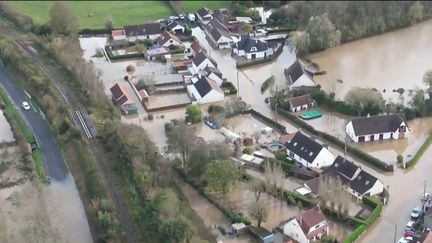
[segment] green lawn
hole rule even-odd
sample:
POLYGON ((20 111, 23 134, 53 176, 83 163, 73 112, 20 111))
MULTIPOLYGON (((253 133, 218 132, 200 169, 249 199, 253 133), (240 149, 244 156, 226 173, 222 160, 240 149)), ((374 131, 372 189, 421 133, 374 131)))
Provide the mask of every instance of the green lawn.
MULTIPOLYGON (((114 26, 117 28, 125 25, 138 24, 163 18, 165 18, 173 14, 168 4, 161 1, 78 1, 70 1, 68 3, 79 20, 80 29, 89 28, 104 28, 106 18, 109 16, 113 17, 114 21, 114 26), (93 13, 94 17, 88 17, 88 13, 93 13)), ((10 3, 16 10, 25 14, 33 18, 34 22, 40 24, 49 22, 49 11, 53 3, 54 2, 36 1, 15 1, 10 3)))
POLYGON ((215 10, 221 8, 229 8, 231 5, 231 1, 181 1, 181 4, 185 12, 195 12, 199 9, 205 6, 206 7, 212 10, 215 10))

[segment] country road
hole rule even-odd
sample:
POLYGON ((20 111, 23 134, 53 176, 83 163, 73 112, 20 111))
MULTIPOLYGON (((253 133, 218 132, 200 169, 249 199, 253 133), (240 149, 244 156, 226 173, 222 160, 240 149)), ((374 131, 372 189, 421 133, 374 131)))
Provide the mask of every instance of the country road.
POLYGON ((31 104, 31 100, 27 97, 25 93, 7 74, 3 69, 0 69, 0 81, 6 91, 11 99, 15 104, 17 109, 21 109, 21 113, 34 133, 43 156, 45 162, 46 172, 53 180, 61 181, 65 179, 69 172, 67 168, 61 152, 46 122, 42 117, 38 110, 31 104), (28 101, 31 106, 31 110, 24 111, 21 106, 23 101, 28 101))

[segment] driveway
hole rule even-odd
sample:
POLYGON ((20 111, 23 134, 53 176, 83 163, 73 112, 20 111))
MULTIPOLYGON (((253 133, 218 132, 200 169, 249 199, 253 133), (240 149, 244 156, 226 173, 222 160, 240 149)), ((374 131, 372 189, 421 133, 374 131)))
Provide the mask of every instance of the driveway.
POLYGON ((57 144, 48 126, 37 109, 33 105, 31 101, 24 92, 6 73, 3 69, 0 69, 0 82, 5 89, 12 101, 20 111, 27 123, 33 131, 35 135, 45 162, 45 172, 54 180, 60 181, 64 180, 69 173, 63 157, 57 144), (21 103, 24 101, 28 101, 31 106, 31 110, 24 111, 21 107, 21 103))

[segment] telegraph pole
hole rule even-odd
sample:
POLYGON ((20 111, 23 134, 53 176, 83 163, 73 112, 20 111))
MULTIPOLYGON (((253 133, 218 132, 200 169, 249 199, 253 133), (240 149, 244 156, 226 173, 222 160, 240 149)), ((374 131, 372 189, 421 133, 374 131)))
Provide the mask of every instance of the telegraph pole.
POLYGON ((392 242, 397 242, 397 224, 395 224, 394 238, 394 241, 392 242))
POLYGON ((239 89, 240 91, 239 82, 239 72, 237 69, 237 99, 239 96, 239 89))

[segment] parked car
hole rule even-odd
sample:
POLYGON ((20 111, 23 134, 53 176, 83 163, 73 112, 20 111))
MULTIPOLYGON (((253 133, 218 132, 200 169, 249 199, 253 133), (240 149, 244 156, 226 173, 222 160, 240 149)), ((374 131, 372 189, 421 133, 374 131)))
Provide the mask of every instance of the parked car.
POLYGON ((408 231, 414 231, 415 227, 415 223, 416 225, 415 221, 410 220, 407 224, 405 228, 405 232, 408 231))
POLYGON ((421 199, 421 201, 427 201, 431 200, 431 194, 427 193, 425 193, 421 199))
POLYGON ((180 14, 178 17, 180 20, 184 20, 185 19, 184 15, 180 14))
POLYGON ((170 16, 169 19, 172 20, 176 20, 180 18, 176 16, 175 16, 170 16))
POLYGON ((189 16, 188 17, 189 21, 194 22, 196 19, 195 15, 191 13, 187 15, 189 16))
POLYGON ((413 242, 413 238, 411 237, 403 237, 397 242, 400 243, 409 243, 413 242))
POLYGON ((411 218, 416 219, 418 219, 422 214, 422 207, 420 205, 417 205, 412 209, 411 214, 411 218))
POLYGON ((218 124, 210 120, 206 120, 205 123, 207 125, 212 129, 216 129, 215 130, 220 128, 218 124))
POLYGON ((22 101, 22 106, 24 110, 30 110, 31 107, 30 106, 28 102, 24 101, 23 103, 22 101))
POLYGON ((218 225, 218 228, 223 235, 232 235, 234 234, 234 230, 232 229, 233 228, 226 225, 218 225))

